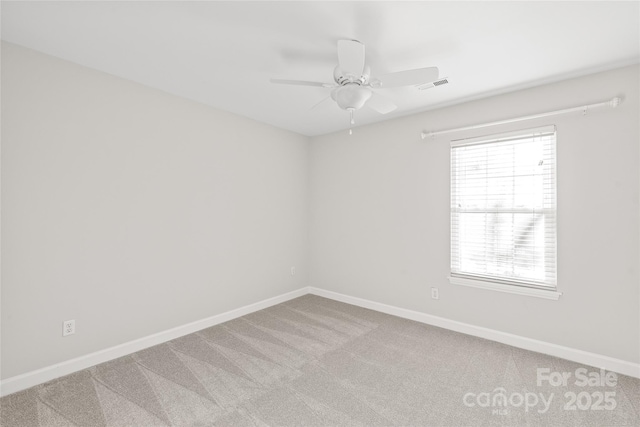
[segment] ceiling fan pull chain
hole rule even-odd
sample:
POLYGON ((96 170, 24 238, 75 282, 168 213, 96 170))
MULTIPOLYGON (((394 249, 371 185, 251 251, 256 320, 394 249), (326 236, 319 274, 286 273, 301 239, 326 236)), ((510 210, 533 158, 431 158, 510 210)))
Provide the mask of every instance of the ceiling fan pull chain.
POLYGON ((355 124, 354 117, 354 108, 349 108, 348 110, 350 114, 350 125, 351 125, 349 129, 349 135, 352 135, 352 130, 351 126, 355 124))

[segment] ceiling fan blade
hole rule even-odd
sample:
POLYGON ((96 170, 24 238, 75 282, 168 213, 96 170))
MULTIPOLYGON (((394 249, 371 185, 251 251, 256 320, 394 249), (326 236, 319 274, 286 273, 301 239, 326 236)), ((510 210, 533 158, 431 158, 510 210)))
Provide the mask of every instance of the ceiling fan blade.
POLYGON ((363 72, 365 63, 365 45, 356 40, 339 40, 337 45, 338 51, 338 63, 343 72, 357 76, 361 76, 363 72))
POLYGON ((332 96, 327 96, 317 103, 310 108, 310 110, 313 110, 320 107, 320 106, 328 103, 328 101, 333 101, 331 97, 332 96))
POLYGON ((331 87, 336 86, 333 84, 324 83, 318 82, 305 81, 295 80, 272 79, 271 80, 270 78, 271 83, 281 84, 296 85, 304 86, 327 87, 331 87))
POLYGON ((381 114, 386 114, 390 112, 395 110, 397 107, 392 101, 385 97, 378 94, 374 93, 372 97, 369 99, 365 105, 376 111, 381 114))
POLYGON ((403 86, 420 85, 438 80, 439 72, 437 67, 428 67, 426 68, 422 68, 397 72, 386 74, 378 77, 382 88, 398 87, 403 86))

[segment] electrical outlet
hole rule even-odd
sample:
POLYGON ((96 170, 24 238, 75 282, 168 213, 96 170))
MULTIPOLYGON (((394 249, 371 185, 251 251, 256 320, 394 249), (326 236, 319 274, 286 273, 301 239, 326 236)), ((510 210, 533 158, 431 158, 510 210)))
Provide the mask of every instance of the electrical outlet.
POLYGON ((67 336, 75 333, 75 320, 68 320, 63 322, 63 336, 67 336))
POLYGON ((291 267, 290 271, 292 276, 296 275, 295 274, 295 267, 291 267))
POLYGON ((437 300, 439 299, 439 292, 438 288, 434 287, 432 287, 431 290, 431 298, 437 300))

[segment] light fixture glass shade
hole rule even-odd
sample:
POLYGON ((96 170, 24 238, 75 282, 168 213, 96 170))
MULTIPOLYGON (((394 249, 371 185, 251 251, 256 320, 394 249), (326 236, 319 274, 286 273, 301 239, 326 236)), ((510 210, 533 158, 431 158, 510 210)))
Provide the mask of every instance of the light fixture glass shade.
POLYGON ((368 99, 372 96, 372 92, 368 87, 364 87, 354 83, 352 84, 347 84, 338 88, 332 92, 332 97, 337 103, 339 107, 345 110, 352 109, 357 110, 361 108, 368 99))

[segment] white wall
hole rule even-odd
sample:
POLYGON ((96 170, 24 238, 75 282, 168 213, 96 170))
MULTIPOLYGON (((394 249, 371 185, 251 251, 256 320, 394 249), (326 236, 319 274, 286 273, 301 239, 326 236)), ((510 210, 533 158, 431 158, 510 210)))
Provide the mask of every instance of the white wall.
MULTIPOLYGON (((351 137, 344 132, 315 138, 311 143, 310 188, 310 285, 353 296, 633 362, 640 362, 639 189, 639 68, 634 66, 476 101, 355 129, 351 137), (492 128, 477 134, 489 134, 515 128, 557 124, 558 186, 558 288, 564 294, 558 302, 449 284, 449 139, 420 140, 421 130, 440 130, 522 116, 608 100, 617 95, 625 95, 620 107, 583 115, 579 114, 492 128), (430 287, 439 287, 440 300, 430 300, 430 287)), ((454 137, 471 136, 470 131, 454 137)))
POLYGON ((224 312, 307 285, 308 138, 303 137, 23 48, 3 42, 2 46, 2 378, 7 378, 224 312), (77 334, 62 339, 62 321, 75 318, 77 334), (290 266, 296 266, 297 276, 290 276, 290 266))

